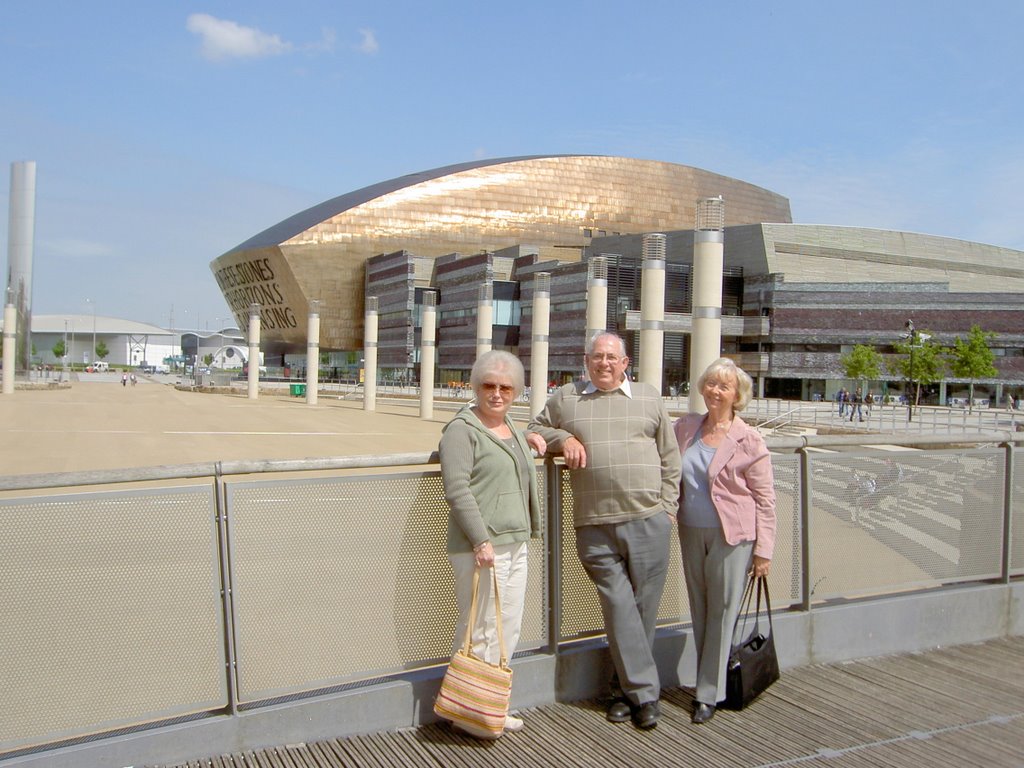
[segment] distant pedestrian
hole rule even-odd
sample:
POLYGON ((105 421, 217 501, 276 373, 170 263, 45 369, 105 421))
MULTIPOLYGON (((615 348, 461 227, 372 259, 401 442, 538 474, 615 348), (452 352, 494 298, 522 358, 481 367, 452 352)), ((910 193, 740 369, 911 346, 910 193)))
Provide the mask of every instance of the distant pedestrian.
POLYGON ((128 380, 128 375, 127 373, 123 373, 121 379, 122 386, 126 388, 128 380))
POLYGON ((136 386, 137 380, 136 374, 132 373, 130 377, 131 383, 134 388, 135 384, 136 386))
POLYGON ((851 400, 849 412, 850 412, 849 421, 854 422, 855 415, 860 422, 864 420, 862 412, 862 404, 863 400, 860 389, 858 388, 851 398, 851 400))

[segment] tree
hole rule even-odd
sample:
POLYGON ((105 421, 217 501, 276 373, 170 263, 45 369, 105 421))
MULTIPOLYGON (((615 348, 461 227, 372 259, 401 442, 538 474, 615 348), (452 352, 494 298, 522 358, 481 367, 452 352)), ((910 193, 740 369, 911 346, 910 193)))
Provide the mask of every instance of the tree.
POLYGON ((107 346, 104 341, 101 340, 97 342, 95 350, 96 356, 101 360, 105 359, 105 357, 109 354, 109 350, 107 346))
POLYGON ((207 353, 203 358, 203 362, 208 368, 212 363, 214 359, 214 355, 212 353, 207 353))
POLYGON ((954 347, 948 356, 950 372, 956 377, 969 379, 969 409, 973 408, 975 379, 990 378, 998 376, 999 372, 994 363, 994 355, 987 342, 997 335, 993 332, 985 332, 976 324, 971 327, 966 341, 957 336, 954 342, 954 347))
POLYGON ((912 337, 893 345, 900 357, 889 365, 890 372, 903 378, 917 387, 910 396, 914 405, 918 404, 921 386, 926 386, 937 382, 941 379, 945 369, 945 362, 943 358, 943 348, 932 340, 933 334, 925 331, 914 332, 912 337))
POLYGON ((61 359, 65 356, 66 352, 65 344, 63 339, 58 339, 54 344, 52 348, 52 352, 55 358, 61 359))
POLYGON ((857 343, 849 353, 840 357, 840 362, 844 369, 847 378, 860 381, 876 380, 881 377, 882 357, 873 347, 857 343))

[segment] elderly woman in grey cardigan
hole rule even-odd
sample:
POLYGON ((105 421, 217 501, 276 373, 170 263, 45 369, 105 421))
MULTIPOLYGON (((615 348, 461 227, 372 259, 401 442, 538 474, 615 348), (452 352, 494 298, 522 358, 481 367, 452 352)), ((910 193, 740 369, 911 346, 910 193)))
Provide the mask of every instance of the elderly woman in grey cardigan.
MULTIPOLYGON (((457 647, 465 636, 467 624, 472 623, 472 651, 479 657, 496 665, 500 657, 491 576, 480 579, 477 613, 470 617, 473 576, 477 568, 495 568, 502 608, 502 625, 507 655, 513 655, 520 634, 527 581, 527 539, 541 536, 541 516, 536 475, 530 449, 542 455, 547 447, 540 435, 531 435, 529 441, 513 424, 507 413, 524 386, 524 367, 514 355, 503 351, 489 351, 477 358, 471 373, 471 385, 476 398, 445 426, 439 448, 443 484, 450 511, 448 526, 448 552, 454 573, 459 619, 455 634, 457 647)), ((523 720, 509 715, 504 730, 513 731, 523 728, 523 720)))

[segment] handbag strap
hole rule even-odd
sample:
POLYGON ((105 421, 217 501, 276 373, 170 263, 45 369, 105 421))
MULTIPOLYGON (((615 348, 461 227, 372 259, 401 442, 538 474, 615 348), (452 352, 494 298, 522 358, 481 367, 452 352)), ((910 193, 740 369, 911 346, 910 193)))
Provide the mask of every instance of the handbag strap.
POLYGON ((767 577, 756 577, 751 575, 747 582, 733 629, 733 641, 735 645, 737 629, 741 631, 741 641, 745 635, 746 622, 750 617, 750 607, 753 600, 756 584, 756 599, 754 616, 754 631, 758 629, 761 609, 761 597, 763 588, 765 603, 765 608, 771 633, 773 628, 767 577))
MULTIPOLYGON (((496 570, 491 566, 492 582, 496 614, 496 627, 498 636, 500 656, 500 667, 507 667, 507 655, 503 635, 501 605, 496 570)), ((476 619, 479 590, 480 574, 480 567, 474 569, 472 596, 469 617, 466 630, 463 648, 465 655, 470 654, 473 625, 476 619)))
POLYGON ((759 617, 760 613, 761 591, 763 586, 765 602, 765 610, 768 620, 770 632, 773 631, 772 617, 769 590, 767 577, 762 576, 757 578, 757 604, 755 617, 759 617))

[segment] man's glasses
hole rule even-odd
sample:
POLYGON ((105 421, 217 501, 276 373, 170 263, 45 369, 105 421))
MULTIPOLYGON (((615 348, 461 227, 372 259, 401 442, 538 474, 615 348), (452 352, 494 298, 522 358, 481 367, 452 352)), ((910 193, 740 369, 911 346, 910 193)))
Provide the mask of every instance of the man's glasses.
POLYGON ((593 354, 587 355, 588 359, 595 362, 607 362, 611 364, 616 364, 622 359, 618 355, 597 353, 593 354))

